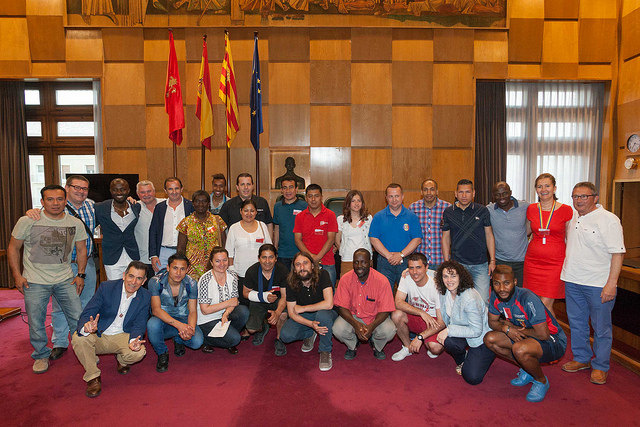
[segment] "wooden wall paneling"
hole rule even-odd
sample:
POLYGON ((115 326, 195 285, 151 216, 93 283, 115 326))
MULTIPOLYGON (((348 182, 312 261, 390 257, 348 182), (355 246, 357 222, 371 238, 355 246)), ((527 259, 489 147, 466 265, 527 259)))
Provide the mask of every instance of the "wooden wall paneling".
POLYGON ((281 105, 271 104, 269 107, 269 138, 271 147, 305 147, 310 145, 310 105, 281 105))
POLYGON ((310 63, 276 63, 270 62, 268 69, 269 75, 268 88, 270 93, 269 100, 269 104, 309 104, 310 100, 310 63))
MULTIPOLYGON (((195 115, 195 105, 185 105, 185 131, 183 131, 183 143, 189 148, 198 148, 201 146, 200 137, 200 122, 195 115)), ((212 148, 222 148, 226 147, 226 125, 225 108, 223 104, 219 103, 214 103, 213 108, 213 118, 214 134, 211 140, 212 148)), ((263 118, 265 133, 268 129, 268 124, 267 117, 268 112, 266 107, 263 107, 263 118)), ((265 134, 262 134, 262 138, 265 138, 265 134)), ((168 126, 167 131, 168 134, 168 126)))
POLYGON ((313 147, 351 147, 351 106, 334 106, 312 105, 310 108, 310 145, 313 147))
POLYGON ((473 78, 473 64, 434 64, 433 83, 433 105, 473 105, 474 101, 474 92, 475 82, 473 78))
POLYGON ((621 34, 621 46, 623 58, 625 60, 637 55, 640 53, 640 8, 639 8, 622 17, 621 34))
POLYGON ((144 43, 143 30, 140 28, 125 28, 120 27, 116 28, 102 28, 105 62, 125 61, 128 62, 144 62, 144 43))
POLYGON ((333 31, 324 31, 321 33, 317 32, 321 29, 311 29, 310 52, 310 60, 323 61, 321 60, 351 61, 351 50, 350 31, 336 31, 337 35, 332 35, 333 31))
POLYGON ((69 77, 91 77, 98 78, 103 75, 103 61, 66 61, 66 72, 65 74, 69 77))
POLYGON ((392 182, 392 149, 363 149, 353 148, 351 151, 351 160, 352 164, 351 175, 351 188, 363 191, 378 191, 383 192, 387 185, 392 182))
MULTIPOLYGON (((200 62, 187 62, 184 66, 184 77, 181 69, 179 69, 180 73, 182 94, 183 102, 189 105, 196 105, 197 101, 197 88, 201 64, 200 62)), ((212 81, 212 96, 215 100, 219 100, 218 93, 219 81, 221 64, 209 62, 209 68, 212 81), (213 70, 217 70, 214 78, 213 70)), ((167 66, 165 62, 165 80, 166 78, 166 68, 167 66)))
POLYGON ((476 79, 506 79, 508 70, 507 66, 508 60, 508 33, 506 32, 476 30, 474 42, 474 75, 476 79))
POLYGON ((311 181, 320 185, 323 189, 332 190, 349 190, 351 187, 351 148, 343 147, 310 147, 310 171, 311 181))
MULTIPOLYGON (((190 62, 196 62, 200 63, 202 57, 203 45, 202 35, 207 35, 207 49, 209 61, 217 61, 222 62, 224 55, 224 30, 219 28, 194 27, 184 29, 186 60, 190 62)), ((259 44, 259 52, 261 60, 265 60, 268 58, 266 50, 262 51, 262 40, 259 44)), ((235 45, 232 39, 232 54, 235 61, 235 45)))
POLYGON ((631 183, 627 183, 624 187, 624 202, 622 208, 621 216, 622 224, 624 228, 625 244, 626 248, 638 248, 640 245, 640 221, 638 221, 638 212, 640 212, 640 184, 634 183, 632 186, 631 183))
MULTIPOLYGON (((143 30, 144 48, 144 61, 163 61, 167 63, 170 49, 169 38, 169 31, 166 29, 146 28, 143 30)), ((184 62, 186 59, 185 29, 174 29, 173 32, 176 55, 178 62, 184 62)))
POLYGON ((281 191, 275 189, 275 182, 276 178, 286 173, 285 163, 287 157, 293 157, 296 164, 295 173, 305 179, 306 185, 311 184, 310 161, 310 149, 307 147, 302 148, 294 147, 289 148, 278 148, 270 150, 268 160, 269 158, 270 179, 269 184, 269 188, 279 195, 281 191))
POLYGON ((578 37, 578 22, 570 21, 545 21, 544 28, 542 62, 542 76, 550 78, 573 78, 577 77, 579 56, 578 51, 579 44, 578 37))
MULTIPOLYGON (((352 188, 360 190, 363 195, 367 209, 372 216, 378 212, 386 208, 387 205, 385 197, 385 188, 390 182, 384 185, 385 186, 378 190, 370 191, 363 191, 358 188, 354 187, 352 188)), ((405 206, 408 206, 406 202, 406 195, 405 198, 405 206)))
POLYGON ((544 19, 540 18, 536 19, 529 19, 513 18, 510 21, 509 38, 509 62, 534 63, 540 62, 542 57, 542 37, 544 30, 544 19))
POLYGON ((581 80, 594 80, 611 81, 613 78, 613 65, 609 64, 580 64, 578 68, 578 78, 581 80))
MULTIPOLYGON (((239 106, 239 116, 238 118, 240 129, 237 133, 232 146, 243 147, 253 147, 250 140, 251 130, 251 126, 250 117, 251 117, 249 104, 243 106, 239 106)), ((268 129, 264 122, 268 123, 269 116, 265 116, 263 119, 263 129, 268 132, 261 134, 261 146, 267 147, 269 146, 268 129)), ((219 127, 215 129, 221 129, 221 133, 226 133, 226 118, 224 118, 219 127)), ((308 126, 307 128, 307 145, 308 143, 308 126)), ((308 105, 307 108, 307 118, 308 116, 308 105)), ((297 108, 301 106, 294 106, 297 108)))
MULTIPOLYGON (((248 105, 250 102, 251 82, 252 76, 252 62, 244 60, 236 60, 234 57, 234 67, 238 100, 238 104, 248 105)), ((219 99, 218 92, 221 71, 221 67, 214 72, 210 67, 210 69, 212 84, 212 92, 215 92, 214 97, 219 99)), ((265 81, 261 86, 268 86, 265 81)), ((262 67, 261 69, 261 75, 262 73, 262 67)))
POLYGON ((26 77, 30 75, 31 71, 31 55, 29 43, 29 32, 26 18, 14 18, 0 17, 0 34, 2 34, 2 38, 0 38, 0 48, 2 52, 0 59, 0 74, 4 77, 26 77))
POLYGON ((508 65, 506 62, 502 63, 498 62, 481 62, 477 63, 474 63, 474 75, 475 79, 506 79, 508 74, 508 65))
MULTIPOLYGON (((210 151, 206 150, 205 155, 205 191, 212 192, 212 175, 216 173, 223 173, 226 177, 226 153, 225 149, 215 148, 210 151)), ((200 149, 190 149, 186 149, 188 162, 188 173, 186 181, 184 185, 191 190, 191 193, 196 190, 200 189, 201 185, 201 153, 200 149)))
POLYGON ((404 189, 419 189, 423 180, 432 175, 432 158, 431 154, 432 150, 428 148, 394 148, 392 151, 392 181, 400 184, 404 189))
POLYGON ((614 61, 617 56, 617 19, 594 19, 582 18, 579 22, 579 63, 609 63, 614 61))
MULTIPOLYGON (((241 173, 250 173, 255 180, 256 176, 255 161, 255 150, 251 147, 237 147, 232 145, 231 150, 231 156, 230 160, 231 166, 231 172, 233 195, 234 197, 236 195, 235 188, 235 181, 237 176, 241 173)), ((226 172, 226 165, 225 170, 226 172)))
POLYGON ((16 0, 14 1, 8 1, 0 2, 0 16, 26 16, 26 0, 16 0))
POLYGON ((392 106, 392 144, 393 148, 403 148, 416 147, 431 148, 433 141, 433 108, 430 106, 392 106))
POLYGON ((310 41, 309 28, 270 28, 268 37, 269 43, 269 60, 273 62, 308 62, 310 57, 310 41))
POLYGON ((508 8, 511 19, 518 18, 529 18, 544 19, 545 15, 545 0, 510 0, 508 8))
MULTIPOLYGON (((151 180, 154 184, 158 193, 163 193, 162 189, 164 181, 167 177, 174 175, 173 170, 173 149, 172 145, 168 144, 166 146, 155 148, 147 148, 146 153, 147 179, 151 180)), ((187 149, 178 146, 177 155, 177 175, 181 180, 184 186, 187 181, 187 149)), ((159 197, 167 197, 166 196, 157 196, 159 197)), ((187 194, 185 197, 190 198, 187 194)))
POLYGON ((392 101, 392 63, 351 63, 351 100, 352 104, 390 104, 392 101))
POLYGON ((351 53, 353 61, 382 62, 390 62, 392 58, 392 30, 385 28, 354 28, 351 29, 351 53))
POLYGON ((626 145, 626 139, 630 133, 640 131, 640 125, 637 120, 640 116, 640 99, 628 102, 617 106, 617 132, 618 136, 617 143, 614 145, 619 149, 624 150, 626 145))
POLYGON ((618 105, 623 104, 640 99, 640 79, 637 78, 640 74, 640 57, 636 57, 636 58, 626 61, 620 64, 618 105))
POLYGON ((392 105, 352 105, 351 110, 351 145, 354 147, 358 146, 363 147, 391 147, 392 143, 392 105))
POLYGON ((473 148, 473 129, 475 118, 473 106, 451 106, 435 105, 433 108, 433 148, 473 148))
POLYGON ((65 37, 66 47, 66 61, 97 61, 102 62, 104 59, 103 50, 104 52, 101 30, 82 30, 66 29, 66 39, 65 37))
MULTIPOLYGON (((628 14, 635 10, 640 8, 640 0, 626 0, 622 2, 622 12, 623 16, 628 14)), ((607 1, 611 1, 613 0, 609 0, 607 1)), ((594 0, 589 0, 592 1, 594 0)))
POLYGON ((443 194, 455 191, 457 182, 464 178, 473 180, 474 174, 474 154, 472 149, 450 150, 434 149, 432 152, 432 178, 438 182, 439 191, 445 200, 453 203, 453 197, 445 199, 443 194))
MULTIPOLYGON (((269 200, 269 195, 271 175, 270 162, 269 154, 270 150, 268 147, 261 147, 259 154, 260 176, 260 195, 268 200, 269 200)), ((274 206, 271 202, 269 206, 274 206)), ((256 191, 257 194, 257 188, 256 191)))
POLYGON ((392 65, 392 100, 393 104, 431 104, 433 99, 433 62, 404 61, 395 61, 392 65))
POLYGON ((61 76, 66 76, 67 68, 66 63, 62 62, 34 62, 31 69, 31 73, 33 76, 37 76, 41 78, 58 78, 61 76))
POLYGON ((66 14, 66 0, 26 0, 26 15, 39 15, 62 16, 66 14))
MULTIPOLYGON (((169 128, 169 123, 168 116, 163 105, 147 105, 145 109, 145 118, 146 130, 145 135, 146 137, 146 148, 161 148, 172 147, 173 142, 168 138, 169 128)), ((189 129, 183 129, 183 142, 186 138, 189 129)), ((186 147, 186 144, 181 144, 182 147, 186 147)))
MULTIPOLYGON (((103 92, 104 96, 103 101, 103 105, 142 105, 146 104, 145 95, 145 67, 143 63, 105 63, 104 70, 104 88, 103 92)), ((164 88, 164 84, 160 87, 164 88)))
MULTIPOLYGON (((104 129, 104 146, 110 148, 126 148, 130 147, 143 148, 147 145, 146 138, 146 127, 160 127, 155 123, 147 123, 146 118, 146 109, 144 105, 103 105, 104 129)), ((168 124, 163 128, 166 129, 168 135, 168 124)))
POLYGON ((451 29, 434 29, 434 35, 433 39, 434 47, 434 62, 472 62, 474 57, 474 30, 462 31, 451 29))
POLYGON ((313 104, 349 104, 351 101, 351 61, 342 61, 312 60, 310 63, 310 102, 313 104))
POLYGON ((63 25, 63 16, 57 16, 27 15, 27 22, 29 30, 29 38, 31 57, 32 61, 64 61, 66 49, 65 32, 63 25))
MULTIPOLYGON (((144 149, 107 149, 105 153, 104 164, 104 173, 138 173, 140 177, 144 176, 147 177, 147 151, 144 149)), ((162 188, 162 181, 160 181, 160 185, 158 185, 156 180, 154 183, 157 188, 162 188)))
POLYGON ((541 64, 508 64, 507 73, 507 79, 539 79, 541 72, 541 64))
POLYGON ((392 61, 420 61, 433 62, 434 58, 433 43, 433 29, 413 29, 397 28, 393 30, 392 51, 392 61))
MULTIPOLYGON (((164 105, 165 99, 164 90, 165 90, 167 75, 167 60, 163 61, 145 61, 144 66, 145 80, 144 78, 145 92, 145 102, 149 105, 164 105)), ((187 92, 197 92, 197 76, 195 81, 190 81, 186 80, 186 65, 184 61, 178 61, 178 67, 183 100, 185 103, 187 92)))
MULTIPOLYGON (((586 18, 617 19, 619 14, 619 2, 616 0, 580 0, 579 18, 586 18)), ((625 0, 623 3, 627 4, 631 2, 625 0)))
POLYGON ((560 1, 554 0, 544 0, 544 7, 545 19, 554 19, 571 20, 578 19, 580 6, 580 0, 564 0, 560 1))

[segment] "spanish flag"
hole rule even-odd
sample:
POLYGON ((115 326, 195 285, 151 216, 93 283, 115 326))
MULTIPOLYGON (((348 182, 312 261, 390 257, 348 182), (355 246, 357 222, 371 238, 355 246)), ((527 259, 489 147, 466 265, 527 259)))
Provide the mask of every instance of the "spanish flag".
POLYGON ((230 147, 232 142, 235 137, 238 130, 239 130, 238 117, 237 94, 235 76, 232 59, 228 34, 228 31, 225 30, 225 53, 221 73, 219 92, 220 98, 225 105, 227 122, 226 131, 227 146, 230 147))
POLYGON ((211 151, 211 137, 214 133, 213 123, 212 100, 210 75, 208 63, 208 57, 206 39, 206 34, 203 38, 203 48, 202 59, 198 83, 198 92, 196 110, 196 115, 200 122, 200 139, 202 144, 211 151))
POLYGON ((181 144, 183 138, 182 134, 182 130, 185 126, 184 112, 181 91, 179 72, 174 42, 173 34, 170 30, 170 48, 167 75, 165 90, 165 110, 169 117, 169 139, 177 145, 181 144))

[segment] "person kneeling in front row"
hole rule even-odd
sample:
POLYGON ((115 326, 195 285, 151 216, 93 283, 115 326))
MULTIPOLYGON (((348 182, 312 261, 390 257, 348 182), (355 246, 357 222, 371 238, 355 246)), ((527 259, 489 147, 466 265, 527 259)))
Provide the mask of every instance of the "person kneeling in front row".
POLYGON ((506 265, 498 265, 493 273, 488 319, 489 325, 493 330, 485 335, 484 342, 490 350, 521 367, 517 377, 510 382, 515 386, 533 384, 526 398, 529 402, 541 402, 549 389, 549 382, 539 364, 558 361, 565 353, 567 342, 566 335, 556 320, 537 295, 527 289, 516 287, 517 283, 512 268, 506 265))
POLYGON ((131 365, 143 359, 146 353, 144 341, 140 338, 144 335, 150 308, 150 294, 148 290, 141 287, 146 280, 146 265, 138 261, 131 261, 121 279, 103 282, 85 308, 80 317, 77 329, 72 338, 73 349, 79 361, 85 369, 84 379, 87 383, 86 396, 97 397, 101 391, 101 371, 97 367, 98 359, 95 355, 115 353, 117 362, 117 373, 128 374, 131 365))
POLYGON ((203 333, 197 325, 197 282, 186 273, 190 263, 185 254, 177 253, 168 257, 167 270, 162 270, 155 276, 149 280, 148 288, 151 294, 151 307, 153 316, 147 321, 148 338, 151 345, 158 356, 156 367, 157 372, 164 372, 168 371, 169 355, 165 339, 173 338, 174 344, 174 354, 179 357, 185 355, 185 346, 195 350, 201 347, 203 343, 203 333))

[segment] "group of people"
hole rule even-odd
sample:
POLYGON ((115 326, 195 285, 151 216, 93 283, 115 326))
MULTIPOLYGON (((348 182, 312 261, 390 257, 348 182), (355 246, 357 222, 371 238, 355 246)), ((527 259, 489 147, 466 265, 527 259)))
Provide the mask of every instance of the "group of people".
POLYGON ((459 180, 454 205, 439 199, 437 181, 428 178, 421 185, 422 199, 405 208, 403 188, 393 183, 384 190, 388 207, 371 216, 360 191, 352 189, 345 198, 341 216, 324 206, 321 186, 307 185, 303 201, 294 178, 281 180, 282 195, 271 210, 266 200, 254 194, 253 176, 244 172, 236 178, 237 197, 227 197, 225 175, 213 175, 213 192, 195 191, 189 201, 182 196, 183 185, 176 176, 164 181, 165 199, 158 199, 152 181, 140 181, 135 188, 140 201, 130 199, 128 182, 116 178, 110 184, 111 199, 95 204, 87 198, 89 181, 79 174, 68 178, 65 187, 50 184, 41 190, 42 210, 32 209, 16 223, 7 253, 17 289, 24 294, 35 373, 43 373, 68 350, 70 330, 73 349, 85 370, 86 396, 95 397, 102 391, 97 355, 115 353, 118 373, 124 374, 146 355, 145 335, 157 355, 156 371, 167 372, 169 360, 168 338, 174 341, 174 356, 184 356, 187 347, 210 353, 221 347, 236 355, 240 341, 251 338, 254 345, 262 344, 272 325, 275 329, 274 355, 285 356, 289 342, 302 340, 302 352, 311 352, 317 339, 320 371, 332 369, 333 336, 345 345, 345 360, 354 359, 361 344, 368 343, 376 359, 386 359, 384 348, 397 334, 402 346, 391 358, 397 363, 425 348, 428 356, 435 359, 445 350, 453 356, 457 372, 468 384, 480 384, 497 354, 521 367, 513 386, 532 385, 526 400, 542 401, 550 385, 539 364, 560 360, 568 342, 553 313, 553 300, 565 297, 571 331, 573 359, 561 368, 569 373, 591 368, 591 383, 606 383, 612 339, 611 312, 625 248, 619 219, 599 206, 596 186, 588 182, 576 183, 572 195, 574 209, 557 201, 554 177, 542 173, 535 181, 539 202, 532 204, 514 199, 507 183, 498 181, 493 188, 493 202, 486 206, 474 202, 475 192, 471 180, 459 180), (95 227, 102 230, 102 259, 108 280, 97 286, 95 227), (49 348, 45 325, 47 303, 53 295, 53 349, 49 348), (589 319, 595 331, 593 350, 589 342, 589 319), (339 252, 341 263, 337 271, 334 253, 339 252))

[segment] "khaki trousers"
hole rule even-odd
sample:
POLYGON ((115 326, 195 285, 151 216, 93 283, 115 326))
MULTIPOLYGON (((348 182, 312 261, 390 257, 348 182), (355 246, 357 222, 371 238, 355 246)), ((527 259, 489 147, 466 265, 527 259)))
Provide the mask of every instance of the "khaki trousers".
POLYGON ((72 347, 78 359, 84 368, 85 372, 83 379, 87 382, 101 375, 101 371, 97 366, 96 355, 105 354, 115 354, 118 361, 121 365, 126 366, 136 363, 143 359, 146 354, 146 350, 144 344, 139 351, 132 351, 129 347, 129 333, 122 333, 114 335, 103 335, 99 337, 94 333, 87 336, 78 335, 76 331, 72 337, 72 347))

